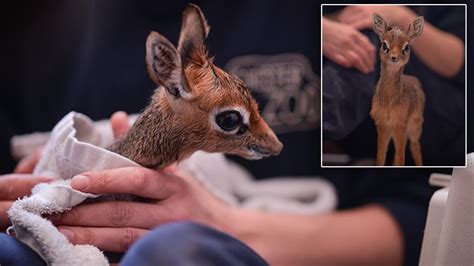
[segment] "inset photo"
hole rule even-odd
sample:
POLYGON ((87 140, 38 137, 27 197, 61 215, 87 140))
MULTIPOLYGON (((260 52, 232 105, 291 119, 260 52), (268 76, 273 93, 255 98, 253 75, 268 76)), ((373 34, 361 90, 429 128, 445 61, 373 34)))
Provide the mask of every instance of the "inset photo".
POLYGON ((321 140, 322 144, 321 167, 465 167, 467 150, 467 114, 466 110, 467 76, 466 52, 467 15, 466 4, 420 5, 332 5, 322 4, 321 9, 321 88, 322 93, 321 102, 321 140))

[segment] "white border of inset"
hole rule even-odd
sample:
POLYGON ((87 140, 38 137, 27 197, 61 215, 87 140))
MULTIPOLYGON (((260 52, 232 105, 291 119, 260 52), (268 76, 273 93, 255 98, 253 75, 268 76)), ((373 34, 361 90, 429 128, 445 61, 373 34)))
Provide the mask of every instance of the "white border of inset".
POLYGON ((320 11, 320 78, 320 86, 321 90, 320 97, 320 112, 321 116, 320 123, 320 167, 323 168, 404 168, 402 169, 411 168, 467 168, 467 137, 468 129, 467 118, 468 114, 467 109, 468 90, 467 92, 468 82, 467 76, 468 74, 468 64, 467 60, 468 48, 467 50, 468 44, 467 4, 456 4, 451 4, 321 4, 320 11), (465 71, 465 155, 465 165, 463 166, 409 166, 363 166, 347 165, 335 166, 323 165, 323 90, 323 25, 322 21, 323 17, 323 6, 359 6, 361 5, 399 6, 464 6, 465 16, 465 42, 464 51, 465 57, 464 61, 465 71))

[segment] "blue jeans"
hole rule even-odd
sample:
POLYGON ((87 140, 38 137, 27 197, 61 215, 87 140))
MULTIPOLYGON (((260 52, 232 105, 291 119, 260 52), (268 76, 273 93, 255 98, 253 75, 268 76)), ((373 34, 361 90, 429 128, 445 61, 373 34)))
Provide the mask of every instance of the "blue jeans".
POLYGON ((207 265, 225 265, 229 266, 246 265, 268 265, 262 258, 246 245, 228 235, 205 226, 199 224, 188 222, 182 222, 178 223, 172 223, 158 227, 135 243, 128 251, 123 258, 121 262, 121 266, 136 265, 207 265))
POLYGON ((42 266, 46 264, 34 251, 13 237, 2 233, 0 233, 0 265, 4 266, 17 265, 42 266))
MULTIPOLYGON (((135 243, 124 256, 120 265, 223 265, 268 265, 263 259, 243 243, 223 233, 199 224, 188 222, 182 222, 163 225, 158 227, 135 243)), ((0 265, 4 266, 11 265, 46 265, 46 263, 31 249, 14 238, 4 234, 0 234, 0 265)))

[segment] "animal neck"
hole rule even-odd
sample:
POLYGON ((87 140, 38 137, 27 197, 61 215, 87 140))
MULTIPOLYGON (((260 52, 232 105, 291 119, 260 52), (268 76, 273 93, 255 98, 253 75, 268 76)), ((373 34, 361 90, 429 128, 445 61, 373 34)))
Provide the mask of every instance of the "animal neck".
POLYGON ((404 66, 397 68, 388 64, 391 64, 387 62, 381 64, 381 70, 379 82, 379 87, 386 92, 390 94, 400 94, 402 91, 403 82, 402 84, 402 78, 404 67, 404 66))
POLYGON ((156 169, 164 167, 182 159, 184 155, 182 151, 186 149, 186 138, 184 137, 185 129, 178 126, 182 123, 176 123, 177 118, 170 106, 163 91, 156 93, 151 102, 130 129, 126 135, 108 149, 136 162, 143 166, 156 169))

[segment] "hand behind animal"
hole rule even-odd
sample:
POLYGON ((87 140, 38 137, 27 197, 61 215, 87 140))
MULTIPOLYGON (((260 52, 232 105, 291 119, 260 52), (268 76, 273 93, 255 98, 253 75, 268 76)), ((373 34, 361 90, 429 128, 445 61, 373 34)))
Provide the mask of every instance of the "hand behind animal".
POLYGON ((178 48, 157 32, 151 32, 146 41, 146 62, 149 75, 158 87, 153 94, 151 102, 126 135, 113 145, 109 149, 130 159, 146 167, 157 169, 186 158, 196 151, 219 152, 238 155, 250 159, 260 159, 267 156, 279 154, 283 146, 274 133, 260 116, 257 105, 245 83, 237 77, 216 66, 207 51, 204 42, 210 30, 203 13, 196 5, 190 4, 184 9, 178 48))

